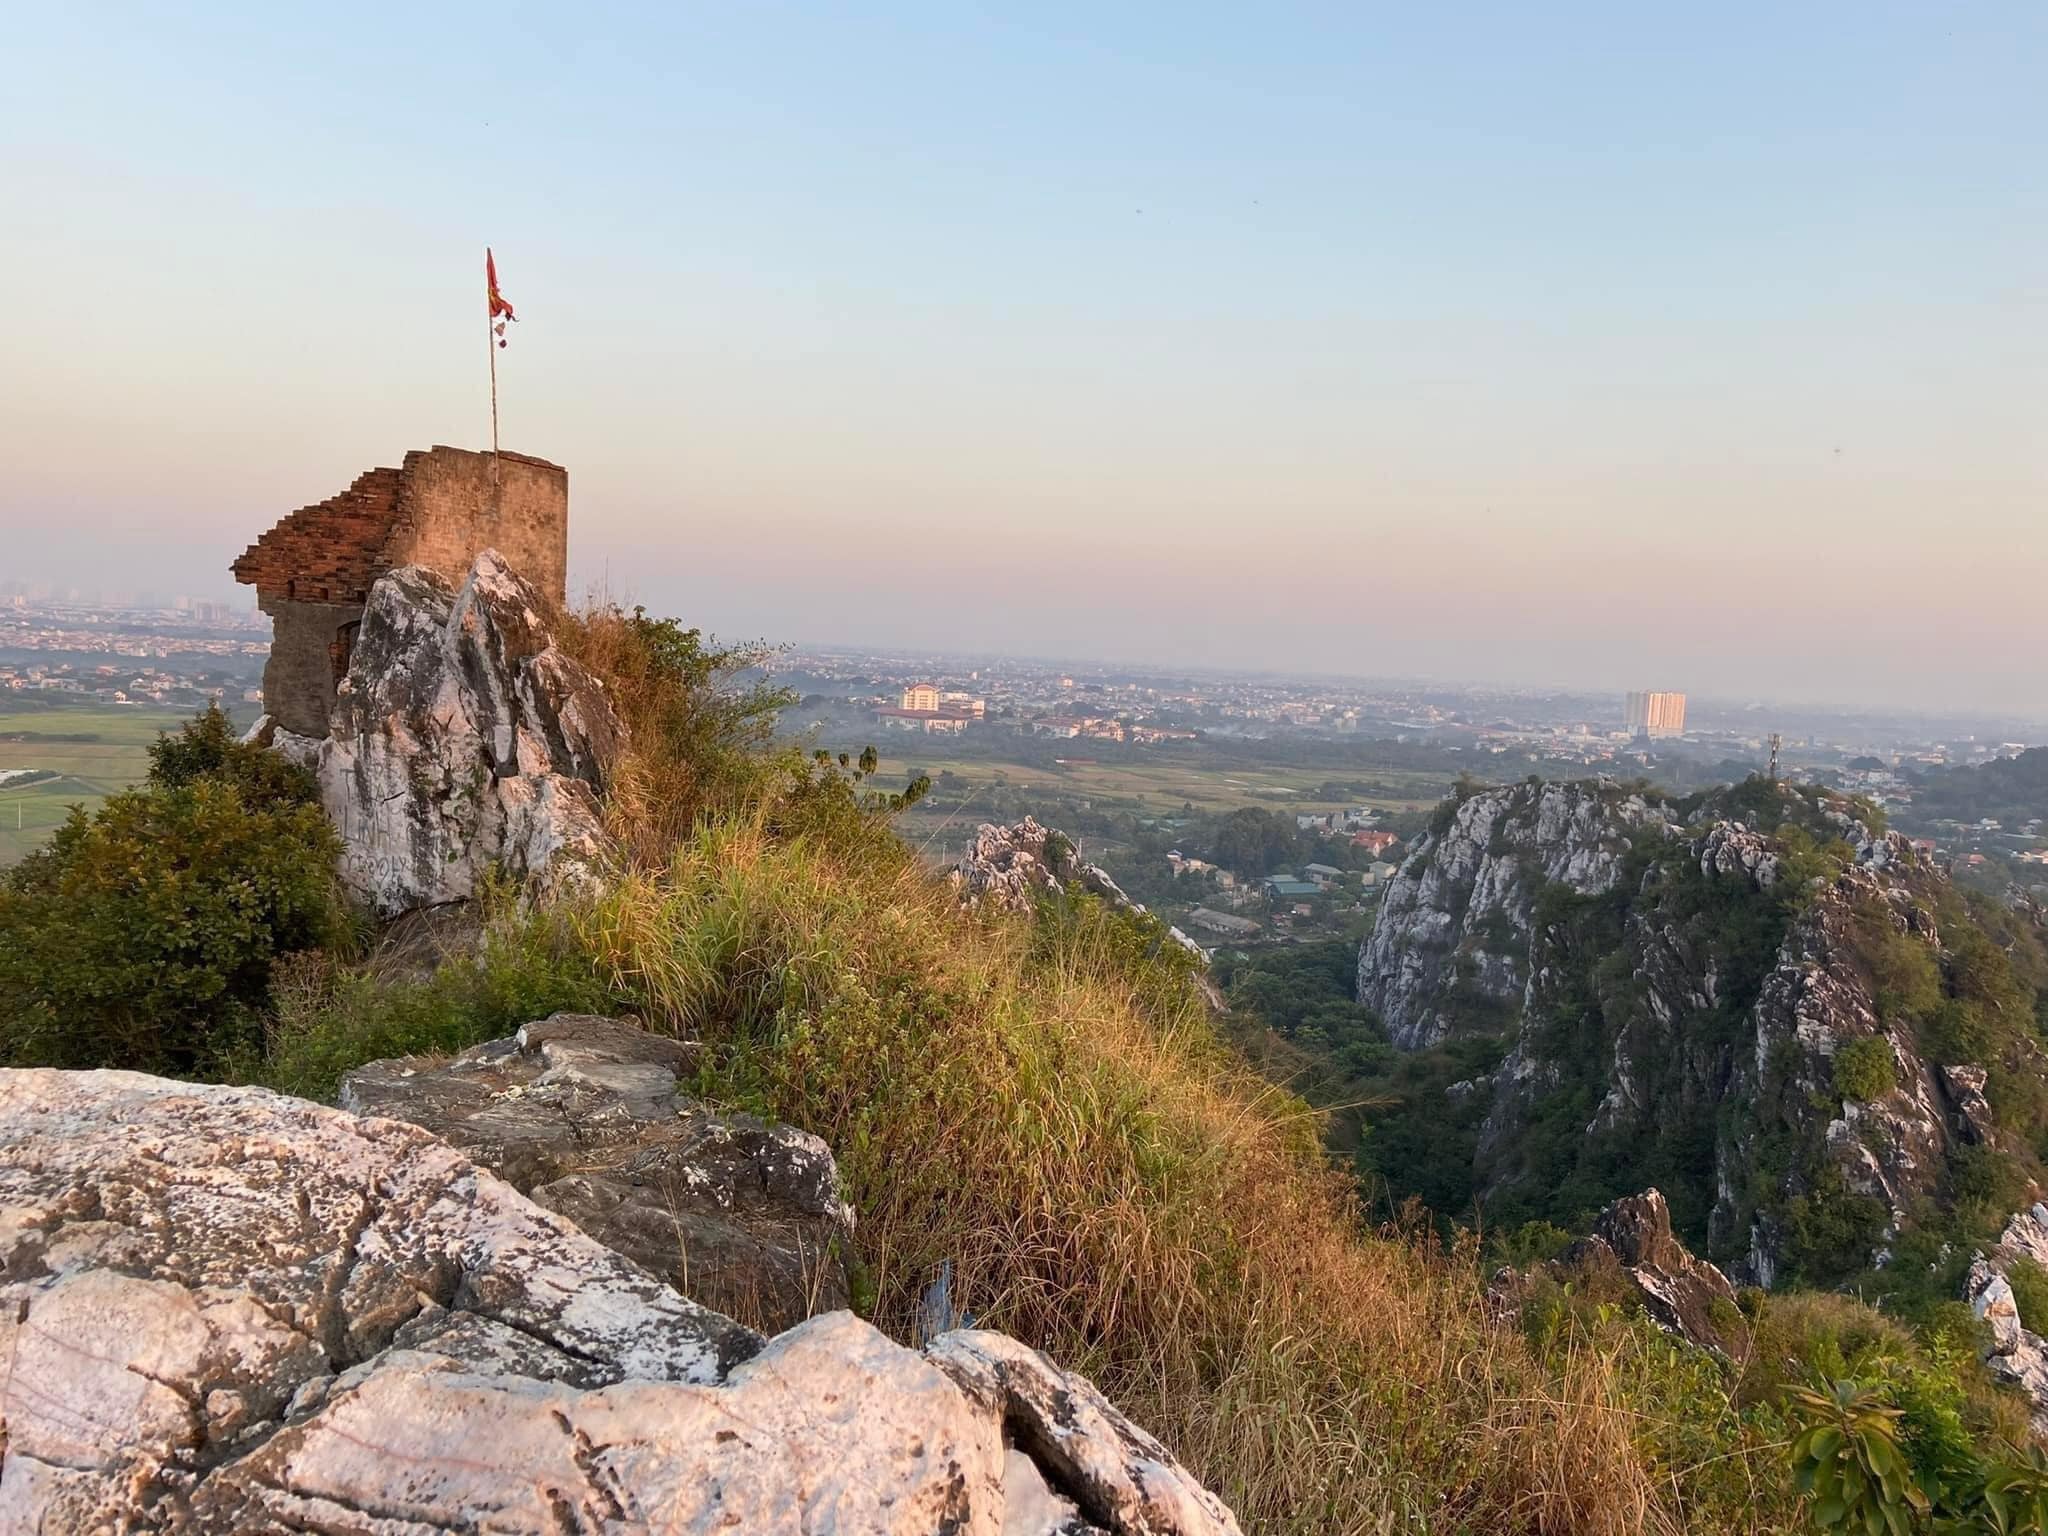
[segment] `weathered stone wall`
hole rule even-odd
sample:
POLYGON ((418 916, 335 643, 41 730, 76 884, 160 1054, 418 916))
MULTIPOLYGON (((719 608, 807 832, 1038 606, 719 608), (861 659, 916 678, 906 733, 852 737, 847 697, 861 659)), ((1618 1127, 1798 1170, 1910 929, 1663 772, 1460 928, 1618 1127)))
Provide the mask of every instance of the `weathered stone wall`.
POLYGON ((567 543, 567 474, 563 467, 513 452, 493 455, 438 446, 406 456, 397 498, 397 519, 382 552, 384 569, 419 564, 460 585, 479 551, 495 548, 513 570, 558 606, 565 600, 567 543))
POLYGON ((401 467, 371 469, 337 496, 298 510, 261 536, 232 566, 237 580, 257 586, 260 606, 274 621, 273 652, 263 680, 266 712, 289 732, 316 739, 326 737, 339 674, 333 648, 342 627, 361 618, 370 589, 378 579, 396 568, 419 565, 460 586, 479 552, 493 548, 540 595, 559 607, 566 600, 567 471, 547 461, 515 453, 488 454, 439 445, 407 454, 401 467))
POLYGON ((266 712, 285 729, 302 736, 320 738, 328 735, 328 719, 336 694, 333 645, 344 626, 361 620, 364 605, 302 602, 259 595, 259 605, 273 620, 272 647, 264 670, 263 687, 266 712))

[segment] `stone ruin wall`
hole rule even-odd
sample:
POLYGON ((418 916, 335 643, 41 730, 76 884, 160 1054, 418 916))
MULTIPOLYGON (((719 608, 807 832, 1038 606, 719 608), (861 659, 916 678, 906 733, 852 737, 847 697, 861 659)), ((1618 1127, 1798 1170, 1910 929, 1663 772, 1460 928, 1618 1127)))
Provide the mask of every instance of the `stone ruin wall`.
POLYGON ((273 643, 263 682, 266 712, 285 730, 305 737, 324 738, 352 633, 374 581, 399 565, 421 565, 459 585, 477 553, 493 547, 535 588, 558 605, 566 599, 567 473, 544 460, 508 452, 494 455, 439 446, 406 454, 402 467, 370 470, 337 496, 301 509, 277 524, 233 564, 236 578, 257 587, 259 607, 273 619, 273 643))
POLYGON ((407 564, 426 566, 459 586, 478 552, 495 547, 511 569, 559 606, 565 601, 567 549, 567 475, 565 469, 542 460, 509 453, 498 454, 498 473, 494 482, 490 455, 437 446, 429 452, 408 454, 397 493, 396 518, 385 552, 384 570, 407 564))

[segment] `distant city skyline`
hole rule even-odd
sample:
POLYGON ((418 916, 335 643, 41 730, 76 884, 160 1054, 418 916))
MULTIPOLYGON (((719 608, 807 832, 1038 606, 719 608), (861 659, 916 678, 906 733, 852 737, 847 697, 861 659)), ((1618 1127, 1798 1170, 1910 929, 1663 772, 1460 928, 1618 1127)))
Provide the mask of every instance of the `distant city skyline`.
MULTIPOLYGON (((975 664, 1056 666, 1162 677, 1271 679, 1516 696, 1581 697, 1590 704, 1605 701, 1617 719, 1633 728, 1633 698, 1643 690, 1553 678, 1529 682, 1508 681, 1497 677, 1355 671, 1329 665, 1284 667, 1190 665, 1176 659, 1156 660, 1131 655, 964 650, 957 646, 925 647, 843 637, 812 637, 773 643, 793 655, 868 655, 963 667, 975 664)), ((1884 717, 1968 725, 1980 733, 1999 726, 2017 728, 2030 740, 2048 744, 2048 710, 2039 714, 1972 706, 1864 703, 1819 697, 1684 693, 1678 695, 1714 714, 1745 711, 1884 717)), ((110 607, 135 606, 127 600, 153 596, 165 601, 139 605, 173 613, 175 602, 189 602, 195 610, 226 609, 226 623, 269 622, 239 587, 227 598, 210 599, 191 594, 90 592, 73 583, 14 579, 0 583, 0 605, 12 601, 14 588, 80 595, 49 600, 110 607)))
POLYGON ((2037 613, 2048 577, 2048 355, 2047 8, 2009 0, 1962 12, 1902 5, 1656 9, 1269 7, 598 6, 550 15, 370 4, 312 19, 237 0, 206 8, 38 9, 12 19, 9 99, 0 108, 1 283, 15 296, 0 384, 0 568, 93 571, 92 584, 230 598, 226 564, 278 517, 417 447, 489 442, 480 269, 487 242, 520 317, 499 360, 506 444, 570 468, 573 593, 596 585, 729 637, 869 639, 1170 664, 1636 690, 2048 715, 2037 613))

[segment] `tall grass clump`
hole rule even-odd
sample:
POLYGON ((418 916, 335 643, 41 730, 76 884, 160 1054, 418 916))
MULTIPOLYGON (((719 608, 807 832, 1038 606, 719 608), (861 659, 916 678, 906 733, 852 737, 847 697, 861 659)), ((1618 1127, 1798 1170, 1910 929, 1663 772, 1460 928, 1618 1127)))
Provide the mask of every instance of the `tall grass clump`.
POLYGON ((633 747, 606 786, 609 821, 627 859, 642 867, 660 865, 702 817, 754 802, 777 778, 800 772, 801 754, 775 748, 777 717, 796 697, 767 678, 763 670, 777 652, 763 643, 721 644, 695 629, 606 601, 559 617, 557 643, 604 681, 613 704, 632 732, 633 747))

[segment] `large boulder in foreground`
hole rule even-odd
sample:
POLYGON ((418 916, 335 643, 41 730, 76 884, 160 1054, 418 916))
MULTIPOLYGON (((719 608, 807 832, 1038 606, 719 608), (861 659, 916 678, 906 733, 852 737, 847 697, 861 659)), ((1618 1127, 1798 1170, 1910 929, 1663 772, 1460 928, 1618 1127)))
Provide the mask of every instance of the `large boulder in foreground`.
POLYGON ((560 1013, 442 1062, 414 1059, 378 1061, 346 1075, 337 1098, 344 1109, 407 1121, 436 1134, 534 1200, 698 1301, 773 1331, 850 1303, 846 1256, 854 1224, 830 1150, 821 1139, 791 1126, 769 1126, 752 1116, 717 1112, 679 1091, 678 1074, 692 1068, 698 1048, 620 1020, 560 1013))
POLYGON ((127 1072, 0 1071, 0 1532, 188 1530, 426 1536, 460 1532, 742 1532, 997 1536, 1213 1536, 1238 1530, 1229 1512, 1082 1380, 999 1334, 947 1333, 920 1355, 844 1312, 827 1313, 769 1341, 685 1298, 418 1128, 250 1089, 186 1085, 127 1072))
POLYGON ((598 679, 554 645, 544 599, 491 549, 478 555, 458 591, 423 566, 395 569, 374 584, 315 766, 325 809, 342 837, 344 881, 381 917, 469 897, 493 868, 541 894, 588 881, 603 849, 598 800, 626 734, 598 679))

